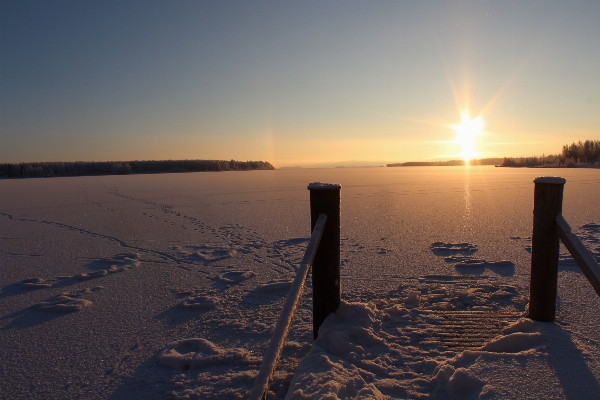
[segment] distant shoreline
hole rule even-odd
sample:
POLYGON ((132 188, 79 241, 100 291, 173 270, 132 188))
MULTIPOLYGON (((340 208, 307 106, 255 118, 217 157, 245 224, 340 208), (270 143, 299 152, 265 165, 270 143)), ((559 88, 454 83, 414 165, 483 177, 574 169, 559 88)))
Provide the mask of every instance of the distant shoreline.
POLYGON ((492 165, 499 166, 503 162, 503 158, 488 158, 486 159, 481 159, 471 160, 467 162, 463 160, 436 161, 432 162, 407 162, 401 163, 387 164, 387 167, 400 167, 423 166, 449 166, 482 165, 492 165))
MULTIPOLYGON (((388 167, 416 167, 439 166, 494 166, 500 168, 585 168, 600 169, 600 163, 595 164, 583 163, 555 164, 533 165, 525 165, 517 164, 513 165, 509 164, 504 164, 502 161, 498 163, 492 162, 488 162, 485 160, 472 160, 468 162, 460 160, 449 160, 451 161, 437 162, 410 162, 390 164, 385 165, 388 167)), ((496 159, 488 159, 492 161, 496 159)))
POLYGON ((140 161, 96 162, 49 162, 27 163, 0 163, 0 178, 25 178, 48 177, 87 176, 119 175, 165 173, 200 172, 239 171, 262 170, 274 170, 275 168, 268 162, 261 161, 209 160, 156 160, 140 161))
POLYGON ((432 162, 407 162, 403 163, 387 164, 387 167, 410 166, 453 166, 476 165, 494 165, 498 167, 515 167, 520 168, 524 167, 535 168, 600 168, 600 140, 587 140, 575 142, 569 145, 564 145, 560 154, 528 157, 511 157, 495 158, 475 159, 468 161, 460 160, 456 160, 432 162))

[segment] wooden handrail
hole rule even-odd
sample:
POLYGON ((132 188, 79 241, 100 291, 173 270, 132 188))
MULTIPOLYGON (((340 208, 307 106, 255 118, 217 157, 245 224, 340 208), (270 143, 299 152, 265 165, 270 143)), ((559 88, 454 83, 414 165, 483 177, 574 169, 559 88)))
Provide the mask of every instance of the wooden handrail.
POLYGON ((560 212, 556 217, 556 221, 559 237, 575 260, 588 280, 592 285, 597 294, 600 296, 600 267, 593 256, 577 236, 571 232, 571 227, 564 218, 560 212))
POLYGON ((254 386, 249 395, 248 399, 253 400, 266 399, 270 384, 272 381, 276 365, 287 339, 305 284, 308 273, 312 265, 324 231, 325 223, 327 220, 327 214, 320 214, 313 230, 304 256, 287 296, 284 306, 277 323, 271 340, 267 349, 263 357, 263 361, 255 382, 254 386))

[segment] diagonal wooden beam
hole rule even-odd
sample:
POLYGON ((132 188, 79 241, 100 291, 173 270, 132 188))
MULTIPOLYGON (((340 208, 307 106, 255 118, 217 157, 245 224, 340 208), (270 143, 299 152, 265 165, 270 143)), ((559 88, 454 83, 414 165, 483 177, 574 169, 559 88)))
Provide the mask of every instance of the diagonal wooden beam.
POLYGON ((571 227, 564 218, 560 212, 556 217, 556 221, 559 237, 575 260, 585 276, 589 280, 597 294, 600 296, 600 267, 590 252, 577 236, 571 232, 571 227))
POLYGON ((320 214, 313 230, 304 256, 295 278, 288 293, 284 306, 277 323, 271 340, 267 349, 263 357, 263 361, 255 382, 254 386, 249 395, 248 399, 253 400, 266 399, 270 384, 272 382, 277 362, 285 345, 297 308, 299 301, 304 289, 307 276, 312 265, 323 234, 325 223, 328 217, 324 214, 320 214))

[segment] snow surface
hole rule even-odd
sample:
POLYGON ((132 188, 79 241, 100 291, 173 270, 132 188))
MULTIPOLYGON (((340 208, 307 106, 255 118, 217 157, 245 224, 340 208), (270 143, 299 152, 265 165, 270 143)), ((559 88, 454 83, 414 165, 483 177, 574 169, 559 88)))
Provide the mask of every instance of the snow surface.
MULTIPOLYGON (((534 179, 541 170, 482 167, 420 167, 409 168, 324 169, 0 180, 0 377, 2 398, 82 398, 91 399, 172 398, 242 399, 251 389, 286 295, 304 253, 310 233, 309 192, 306 188, 309 182, 339 182, 342 187, 342 308, 328 318, 313 347, 310 279, 276 374, 270 398, 343 397, 474 398, 592 398, 599 392, 600 300, 564 248, 560 250, 558 316, 556 324, 540 324, 525 319, 528 293, 534 179)), ((547 173, 566 177, 563 215, 594 255, 600 260, 600 177, 596 170, 562 169, 547 173)))

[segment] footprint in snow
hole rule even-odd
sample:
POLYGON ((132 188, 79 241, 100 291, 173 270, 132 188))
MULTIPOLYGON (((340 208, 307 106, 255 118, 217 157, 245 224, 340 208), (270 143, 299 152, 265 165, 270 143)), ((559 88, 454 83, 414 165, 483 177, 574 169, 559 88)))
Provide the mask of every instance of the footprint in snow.
POLYGON ((442 256, 458 254, 468 254, 476 252, 478 249, 476 245, 468 243, 453 243, 437 242, 433 242, 430 247, 433 253, 438 256, 442 256))
POLYGON ((82 294, 100 290, 103 288, 99 286, 94 288, 82 290, 74 292, 64 292, 61 294, 31 306, 31 308, 37 309, 41 311, 59 313, 69 313, 81 311, 86 308, 92 305, 91 301, 82 298, 82 294))

